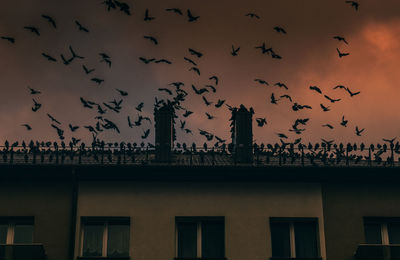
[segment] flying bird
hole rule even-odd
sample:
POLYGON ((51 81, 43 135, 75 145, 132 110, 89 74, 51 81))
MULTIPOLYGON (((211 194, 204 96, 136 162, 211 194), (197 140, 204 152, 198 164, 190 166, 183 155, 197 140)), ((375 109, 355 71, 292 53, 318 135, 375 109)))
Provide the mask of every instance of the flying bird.
POLYGON ((34 106, 31 108, 33 112, 37 112, 41 107, 43 105, 39 103, 34 99, 32 99, 34 103, 34 106))
POLYGON ((216 108, 219 108, 224 104, 225 100, 218 99, 217 103, 215 105, 216 108))
POLYGON ((215 116, 213 116, 210 114, 206 112, 205 115, 206 113, 207 119, 211 120, 215 118, 215 116))
POLYGON ((321 109, 322 107, 323 112, 327 112, 330 111, 329 105, 328 107, 326 107, 322 104, 320 104, 321 109))
POLYGON ((142 107, 143 109, 144 103, 142 102, 138 104, 138 107, 137 105, 135 109, 140 112, 142 112, 142 107))
POLYGON ((279 99, 276 99, 274 95, 274 93, 272 93, 270 99, 271 99, 271 103, 273 104, 277 104, 277 101, 279 101, 279 99))
POLYGON ((170 95, 174 94, 172 92, 172 91, 167 88, 158 88, 159 91, 163 91, 168 93, 170 95))
POLYGON ((197 67, 193 67, 189 69, 189 71, 193 71, 199 75, 200 77, 200 71, 197 67))
POLYGON ((57 62, 57 60, 53 57, 45 53, 42 53, 42 56, 46 58, 48 60, 53 62, 57 62))
POLYGON ((25 26, 24 29, 31 31, 31 32, 37 34, 35 35, 40 36, 39 29, 37 27, 29 26, 25 26))
POLYGON ((85 27, 80 23, 80 22, 76 20, 75 23, 78 27, 79 30, 82 31, 87 32, 88 34, 89 30, 85 27))
POLYGON ((345 120, 344 116, 342 116, 342 119, 340 124, 345 127, 347 127, 348 120, 345 120))
POLYGON ((214 80, 215 81, 215 85, 218 85, 219 80, 217 76, 212 76, 208 79, 210 80, 214 80))
POLYGON ((90 79, 99 85, 103 82, 105 81, 103 79, 95 78, 90 79))
POLYGON ((276 86, 283 88, 282 87, 286 89, 287 91, 288 89, 288 88, 284 83, 278 82, 273 85, 276 86))
POLYGON ((359 126, 356 126, 355 131, 356 131, 356 135, 359 136, 361 136, 361 133, 366 129, 364 128, 360 130, 358 127, 359 126))
POLYGON ((239 49, 240 51, 240 47, 236 48, 232 45, 232 49, 231 54, 233 56, 237 56, 238 54, 239 49))
POLYGON ((127 96, 128 94, 128 92, 115 88, 117 89, 114 90, 118 91, 121 96, 127 96))
POLYGON ((282 98, 287 98, 291 103, 292 101, 292 100, 291 96, 290 96, 286 94, 279 97, 282 98))
POLYGON ((336 49, 338 53, 339 57, 339 58, 343 58, 342 57, 350 55, 350 53, 344 53, 340 52, 340 51, 337 47, 336 49))
POLYGON ((149 14, 149 10, 147 9, 146 8, 145 13, 144 21, 151 21, 155 19, 155 17, 151 17, 149 14))
POLYGON ((47 15, 40 15, 45 19, 55 28, 57 28, 55 20, 51 17, 47 15))
POLYGON ((348 43, 344 37, 338 36, 334 36, 333 38, 339 41, 343 41, 345 44, 349 44, 348 43))
POLYGON ((355 1, 344 1, 349 4, 353 7, 354 7, 356 11, 358 11, 359 5, 359 3, 355 1))
POLYGON ((84 65, 82 65, 82 67, 86 74, 90 74, 92 72, 96 70, 94 69, 89 69, 84 65))
POLYGON ((150 129, 146 129, 148 130, 143 131, 143 135, 141 137, 142 139, 146 139, 149 135, 150 133, 150 129))
POLYGON ((347 87, 346 87, 342 85, 338 85, 333 88, 334 90, 340 88, 338 89, 343 89, 347 90, 347 87))
POLYGON ((151 36, 144 36, 144 38, 149 40, 155 44, 156 46, 158 43, 157 39, 151 36))
POLYGON ((36 89, 31 88, 28 86, 29 91, 30 89, 30 94, 33 95, 41 94, 42 93, 38 90, 34 90, 36 89))
POLYGON ((205 96, 202 96, 202 98, 204 102, 206 105, 207 106, 211 105, 213 102, 208 101, 205 96))
POLYGON ((172 64, 172 62, 166 59, 158 59, 160 60, 156 60, 155 63, 161 63, 172 64))
POLYGON ((139 57, 139 58, 143 63, 148 64, 151 62, 155 61, 155 58, 152 58, 148 59, 143 57, 139 57))
POLYGON ((166 11, 173 12, 180 15, 183 15, 182 11, 180 10, 182 9, 176 8, 169 8, 165 9, 166 11))
POLYGON ((329 124, 325 124, 321 126, 323 127, 327 127, 331 129, 335 128, 331 125, 329 124))
POLYGON ((310 86, 309 89, 312 90, 313 90, 319 93, 319 94, 323 94, 322 93, 321 89, 316 86, 310 86))
POLYGON ((15 42, 15 38, 6 36, 2 36, 1 39, 9 41, 9 42, 14 44, 15 42))
POLYGON ((71 132, 75 132, 78 128, 79 130, 79 126, 74 126, 71 124, 69 124, 69 129, 70 127, 71 132))
POLYGON ((184 57, 184 61, 185 60, 194 65, 195 66, 197 66, 197 63, 196 63, 192 60, 186 57, 184 57))
POLYGON ((189 22, 193 22, 197 21, 200 17, 201 16, 193 16, 190 10, 188 8, 187 12, 188 20, 189 22))
POLYGON ((356 92, 353 93, 349 88, 346 88, 346 89, 350 95, 350 97, 352 97, 356 95, 360 94, 360 91, 356 92))
POLYGON ((280 33, 287 34, 286 30, 281 27, 277 26, 273 28, 276 32, 280 33))
POLYGON ((248 13, 244 16, 247 16, 251 18, 261 19, 260 18, 260 16, 254 13, 248 13))
POLYGON ((323 96, 330 101, 332 103, 334 103, 339 101, 342 99, 333 99, 326 95, 323 96))
POLYGON ((53 116, 48 113, 47 112, 47 116, 51 119, 52 122, 58 123, 56 124, 62 124, 57 120, 53 117, 53 116))
POLYGON ((196 57, 200 58, 204 55, 202 53, 193 49, 189 48, 188 51, 189 51, 191 55, 198 56, 196 57))
POLYGON ((256 120, 258 127, 262 127, 267 124, 266 118, 256 118, 256 120))
POLYGON ((262 79, 254 79, 254 81, 259 82, 257 83, 263 84, 268 86, 269 84, 269 83, 262 79))
POLYGON ((29 131, 33 129, 32 128, 29 124, 23 124, 22 127, 23 125, 26 129, 27 130, 29 131))

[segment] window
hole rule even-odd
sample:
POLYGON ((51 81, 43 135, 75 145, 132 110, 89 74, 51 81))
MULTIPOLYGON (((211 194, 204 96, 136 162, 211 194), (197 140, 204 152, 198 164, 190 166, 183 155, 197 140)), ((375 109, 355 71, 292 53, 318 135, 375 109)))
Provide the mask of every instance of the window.
POLYGON ((272 249, 272 258, 281 258, 286 259, 295 258, 320 259, 319 247, 318 224, 317 219, 313 218, 270 218, 270 225, 272 249))
POLYGON ((34 220, 33 217, 0 217, 0 244, 29 244, 33 243, 34 220))
POLYGON ((364 222, 365 242, 368 244, 381 244, 385 245, 394 244, 400 244, 400 218, 385 218, 365 217, 364 222))
POLYGON ((176 217, 176 224, 177 258, 190 258, 225 259, 225 238, 224 217, 176 217))
POLYGON ((129 257, 130 226, 130 221, 129 217, 111 217, 107 218, 101 217, 83 217, 82 220, 81 245, 81 256, 86 257, 129 257))

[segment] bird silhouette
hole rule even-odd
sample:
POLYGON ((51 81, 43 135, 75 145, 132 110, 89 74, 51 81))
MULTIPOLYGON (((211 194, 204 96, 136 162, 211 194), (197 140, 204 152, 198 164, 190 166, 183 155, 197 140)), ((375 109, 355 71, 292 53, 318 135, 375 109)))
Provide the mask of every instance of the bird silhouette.
POLYGON ((80 97, 80 100, 84 107, 87 108, 92 109, 94 104, 95 106, 96 104, 96 103, 83 99, 85 98, 80 97))
POLYGON ((310 86, 309 89, 312 90, 313 90, 319 93, 319 94, 323 94, 322 93, 321 89, 316 86, 310 86))
POLYGON ((53 116, 48 113, 47 112, 47 116, 51 119, 52 122, 58 123, 56 124, 62 124, 57 120, 53 117, 53 116))
POLYGON ((33 112, 36 112, 40 109, 42 105, 39 103, 34 99, 32 99, 34 103, 34 106, 31 108, 33 112))
POLYGON ((188 20, 189 22, 193 22, 197 21, 200 17, 201 16, 193 16, 193 15, 190 10, 189 8, 187 11, 188 20))
POLYGON ((188 50, 190 54, 198 57, 199 58, 200 58, 204 55, 202 53, 191 48, 188 49, 188 50))
POLYGON ((180 15, 183 15, 183 11, 182 13, 181 9, 177 8, 169 8, 165 9, 166 11, 173 12, 180 15))
POLYGON ((359 3, 355 1, 344 1, 349 4, 353 7, 354 7, 355 10, 358 11, 359 5, 359 3))
POLYGON ((82 65, 82 67, 86 74, 89 74, 93 72, 94 71, 96 70, 94 69, 89 69, 84 65, 82 65))
POLYGON ((46 58, 48 61, 57 62, 57 60, 53 57, 45 53, 42 53, 42 56, 46 58))
POLYGON ((83 31, 88 33, 90 31, 85 27, 80 23, 80 22, 76 20, 75 23, 78 27, 78 30, 83 31))
POLYGON ((184 61, 185 60, 194 65, 195 66, 197 66, 197 63, 190 59, 191 58, 184 57, 184 61))
POLYGON ((236 48, 232 45, 231 55, 233 56, 237 56, 238 54, 239 49, 240 51, 240 47, 236 48))
POLYGON ((90 79, 99 85, 103 82, 105 81, 103 79, 95 78, 90 79))
POLYGON ((264 42, 263 41, 262 45, 254 47, 256 48, 254 49, 261 49, 262 53, 263 54, 268 53, 272 53, 272 48, 266 48, 266 43, 264 42))
POLYGON ((174 86, 178 89, 182 86, 184 86, 184 83, 182 82, 173 82, 168 85, 170 85, 174 86))
POLYGON ((69 124, 69 129, 70 127, 71 132, 75 132, 78 128, 79 130, 79 126, 74 126, 71 124, 69 124))
POLYGON ((276 25, 273 29, 277 32, 280 33, 287 34, 286 30, 281 27, 277 26, 276 25))
POLYGON ((286 94, 279 97, 282 98, 286 98, 291 102, 293 102, 291 96, 290 96, 286 94))
POLYGON ((208 79, 210 80, 214 80, 215 81, 215 85, 218 85, 219 81, 218 77, 216 76, 212 76, 208 79))
POLYGON ((161 63, 172 64, 172 62, 166 59, 158 59, 160 60, 156 60, 155 63, 161 63))
POLYGON ((327 107, 322 104, 320 104, 321 109, 322 107, 323 112, 327 112, 330 111, 329 105, 328 107, 327 107))
POLYGON ((148 130, 143 131, 143 135, 141 137, 142 139, 146 139, 149 135, 150 133, 150 129, 146 129, 148 130))
POLYGON ((201 95, 205 92, 209 92, 208 89, 204 88, 198 89, 192 84, 192 89, 194 90, 195 94, 200 95, 201 95))
POLYGON ((117 89, 114 90, 118 91, 121 96, 128 96, 128 92, 115 88, 117 89))
POLYGON ((185 118, 191 115, 192 113, 193 115, 193 112, 188 110, 185 110, 185 114, 184 112, 183 117, 185 117, 185 118))
POLYGON ((15 38, 6 36, 1 36, 0 38, 4 40, 10 41, 9 42, 14 44, 15 42, 15 38))
POLYGON ((284 88, 287 90, 288 90, 288 88, 284 83, 278 82, 273 85, 276 86, 277 86, 281 88, 283 87, 284 88))
POLYGON ((155 44, 156 46, 158 43, 157 39, 151 36, 144 36, 144 38, 149 40, 155 44))
POLYGON ((252 18, 260 19, 260 16, 254 13, 247 13, 245 16, 252 18))
POLYGON ((127 15, 131 15, 130 11, 130 7, 127 3, 118 1, 116 0, 114 0, 115 4, 121 9, 119 10, 123 12, 127 15))
POLYGON ((324 124, 324 125, 321 126, 323 127, 327 127, 331 129, 335 129, 334 128, 332 125, 328 124, 324 124))
POLYGON ((152 58, 148 59, 143 57, 139 57, 139 58, 143 63, 148 64, 151 62, 155 61, 155 58, 152 58))
POLYGON ((151 17, 149 14, 149 10, 147 9, 146 8, 145 13, 144 21, 151 21, 155 19, 155 17, 151 17))
POLYGON ((72 46, 69 46, 69 49, 74 59, 75 58, 84 59, 84 57, 76 54, 77 53, 73 50, 72 46))
POLYGON ((74 58, 73 57, 69 59, 66 59, 62 53, 60 56, 63 62, 63 64, 68 65, 72 62, 74 58))
POLYGON ((210 114, 206 112, 205 115, 206 113, 207 119, 211 120, 215 118, 215 117, 210 114))
POLYGON ((350 55, 350 53, 344 53, 340 52, 340 51, 337 47, 336 49, 338 53, 339 57, 339 58, 343 58, 342 57, 350 55))
POLYGON ((347 87, 346 87, 342 85, 338 85, 333 88, 334 90, 337 89, 343 89, 347 90, 347 87))
POLYGON ((142 112, 142 108, 144 107, 144 103, 142 102, 138 104, 138 107, 137 105, 135 109, 140 112, 142 112))
POLYGON ((186 124, 186 121, 184 121, 180 120, 180 129, 184 129, 186 124))
POLYGON ((31 32, 37 34, 35 35, 40 36, 39 29, 37 27, 29 26, 25 26, 24 29, 31 31, 31 32))
POLYGON ((30 90, 30 94, 33 95, 41 94, 42 93, 38 90, 34 90, 36 89, 30 88, 29 85, 27 88, 30 90))
POLYGON ((326 95, 323 96, 330 101, 332 103, 334 103, 339 101, 342 99, 333 99, 326 95))
POLYGON ((359 126, 356 126, 355 131, 356 131, 356 135, 359 136, 361 136, 361 133, 366 129, 364 128, 360 130, 358 127, 359 126))
POLYGON ((340 124, 345 127, 347 127, 348 120, 345 120, 344 116, 342 116, 342 119, 340 124))
POLYGON ((288 138, 285 134, 281 133, 277 133, 278 137, 281 138, 288 139, 288 138))
POLYGON ((158 88, 159 91, 163 91, 169 94, 170 95, 174 94, 172 92, 172 91, 167 88, 158 88))
POLYGON ((269 83, 266 81, 262 79, 254 79, 254 81, 259 83, 262 84, 269 86, 269 83))
POLYGON ((23 124, 22 127, 23 125, 26 129, 27 130, 29 131, 33 129, 32 128, 29 124, 23 124))
POLYGON ((42 17, 43 18, 47 20, 54 28, 57 28, 55 20, 51 17, 47 15, 41 15, 42 17))
POLYGON ((349 96, 352 97, 356 95, 360 94, 360 91, 356 92, 353 93, 349 88, 346 88, 347 92, 351 95, 349 96))
POLYGON ((276 99, 274 95, 274 93, 272 93, 270 99, 271 99, 271 103, 273 104, 277 104, 277 101, 279 101, 279 99, 276 99))
POLYGON ((199 75, 200 77, 200 71, 197 67, 193 67, 189 69, 189 71, 193 71, 199 75))
POLYGON ((258 127, 262 127, 267 124, 266 118, 256 118, 256 120, 258 127))
POLYGON ((271 57, 275 59, 282 59, 282 57, 274 52, 273 50, 271 53, 271 57))
POLYGON ((225 102, 225 100, 218 99, 217 103, 215 105, 216 109, 217 108, 223 107, 222 106, 225 102))
POLYGON ((202 96, 202 98, 204 102, 206 105, 207 106, 211 105, 213 102, 208 101, 206 97, 204 96, 202 96))
POLYGON ((396 137, 395 137, 391 139, 387 139, 383 138, 382 140, 391 144, 393 144, 396 139, 396 137))
POLYGON ((344 37, 338 36, 334 36, 333 38, 339 41, 343 41, 345 44, 349 44, 348 43, 344 37))
POLYGON ((210 85, 206 85, 204 86, 211 89, 213 93, 216 93, 216 88, 214 86, 210 85))
POLYGON ((116 4, 112 1, 114 0, 107 0, 101 3, 104 4, 107 6, 107 10, 110 11, 112 9, 116 9, 116 4))

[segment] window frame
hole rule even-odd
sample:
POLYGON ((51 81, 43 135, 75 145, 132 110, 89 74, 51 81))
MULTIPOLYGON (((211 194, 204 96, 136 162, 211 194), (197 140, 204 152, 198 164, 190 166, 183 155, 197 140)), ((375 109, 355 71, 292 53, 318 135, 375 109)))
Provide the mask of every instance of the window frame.
POLYGON ((30 225, 33 227, 32 236, 32 242, 28 243, 16 243, 19 244, 33 244, 34 242, 35 225, 34 224, 34 217, 0 217, 0 225, 2 225, 7 226, 7 230, 6 239, 5 245, 15 245, 15 227, 18 225, 30 225))
MULTIPOLYGON (((223 229, 223 257, 213 258, 211 259, 226 259, 226 239, 225 216, 201 216, 197 217, 193 216, 176 216, 175 219, 175 259, 205 259, 202 255, 202 223, 213 222, 221 222, 223 229), (186 223, 196 223, 197 229, 196 228, 197 248, 196 257, 192 258, 182 257, 179 256, 179 240, 178 223, 186 223)), ((211 258, 206 258, 209 259, 211 258)))
MULTIPOLYGON (((130 217, 81 217, 80 240, 79 259, 90 258, 116 258, 108 255, 108 234, 109 226, 115 224, 124 225, 128 225, 129 235, 129 240, 128 244, 130 245, 131 235, 130 237, 131 225, 130 217), (101 256, 83 256, 85 229, 85 225, 92 225, 97 223, 99 226, 103 226, 103 232, 102 230, 103 235, 102 240, 102 251, 101 256)), ((120 257, 121 259, 126 258, 130 258, 130 246, 128 249, 128 256, 120 257)))
POLYGON ((366 232, 365 225, 370 224, 376 224, 380 226, 381 242, 382 240, 381 244, 376 244, 379 245, 394 245, 390 243, 389 232, 389 225, 395 223, 400 224, 400 217, 363 217, 364 231, 364 243, 368 245, 367 241, 366 240, 366 232))
MULTIPOLYGON (((321 246, 319 226, 319 222, 317 217, 270 217, 269 222, 270 231, 271 253, 271 259, 277 259, 281 257, 272 256, 272 242, 273 238, 272 237, 271 227, 274 223, 281 224, 288 224, 289 226, 290 255, 288 259, 296 259, 297 255, 296 250, 296 244, 295 223, 311 223, 315 225, 316 244, 317 254, 316 259, 321 259, 321 246)), ((282 258, 285 259, 287 258, 282 258)))

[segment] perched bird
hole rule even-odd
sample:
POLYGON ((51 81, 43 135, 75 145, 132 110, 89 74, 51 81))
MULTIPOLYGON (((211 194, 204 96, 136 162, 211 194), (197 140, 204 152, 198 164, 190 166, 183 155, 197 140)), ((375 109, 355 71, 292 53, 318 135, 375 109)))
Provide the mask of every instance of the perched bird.
POLYGON ((248 13, 244 16, 247 16, 251 18, 261 19, 260 18, 260 16, 256 15, 258 14, 252 13, 248 13))
POLYGON ((40 15, 45 19, 55 28, 57 28, 55 20, 51 17, 47 15, 40 15))
POLYGON ((339 58, 343 58, 342 57, 350 55, 350 53, 344 53, 340 52, 340 51, 337 47, 336 49, 338 53, 339 57, 339 58))
POLYGON ((45 53, 42 53, 42 56, 46 58, 48 60, 53 62, 57 62, 57 60, 53 57, 45 53))
POLYGON ((280 33, 287 34, 286 30, 281 27, 277 26, 273 28, 276 32, 280 33))
POLYGON ((82 67, 86 74, 89 74, 93 72, 94 71, 96 70, 94 69, 89 69, 84 65, 82 65, 82 67))
POLYGON ((15 38, 6 36, 1 36, 1 39, 9 41, 9 42, 14 44, 15 42, 15 38))
POLYGON ((82 26, 82 24, 78 21, 76 19, 75 24, 79 27, 77 28, 81 31, 87 32, 88 34, 89 31, 86 27, 82 26))
POLYGON ((236 48, 232 45, 231 55, 233 56, 237 56, 238 54, 239 49, 240 51, 240 47, 236 48))
POLYGON ((29 91, 30 89, 30 94, 33 95, 41 94, 42 93, 38 90, 34 90, 36 89, 31 88, 28 86, 29 91))
POLYGON ((322 93, 321 89, 316 86, 310 86, 309 89, 312 90, 313 90, 321 94, 322 94, 322 93))
POLYGON ((344 37, 338 36, 334 36, 333 38, 339 41, 343 41, 345 44, 349 44, 348 43, 345 39, 344 37))
POLYGON ((39 29, 37 27, 29 26, 25 26, 24 29, 31 31, 31 32, 37 34, 35 35, 40 36, 39 29))
POLYGON ((210 80, 214 80, 215 81, 215 85, 218 85, 219 80, 217 76, 212 76, 208 79, 210 80))
POLYGON ((286 89, 287 91, 288 89, 288 88, 284 83, 278 82, 273 85, 276 86, 283 88, 282 87, 286 89))
POLYGON ((155 17, 151 17, 149 14, 149 10, 147 9, 146 8, 145 13, 144 21, 151 21, 155 19, 155 17))
POLYGON ((342 119, 340 124, 345 127, 347 127, 348 120, 345 120, 344 116, 342 116, 342 119))
POLYGON ((339 101, 342 99, 333 99, 326 95, 323 96, 330 101, 332 103, 334 103, 339 101))
POLYGON ((157 39, 151 36, 144 36, 144 38, 149 40, 155 44, 156 46, 158 43, 157 39))
POLYGON ((33 129, 32 128, 29 124, 23 124, 22 127, 23 125, 26 129, 27 130, 29 131, 33 129))
POLYGON ((322 104, 320 104, 321 109, 322 107, 323 112, 327 112, 331 110, 330 109, 329 107, 326 107, 322 104))
POLYGON ((115 88, 117 89, 114 90, 118 91, 121 96, 127 96, 128 94, 128 92, 115 88))
POLYGON ((359 126, 356 126, 355 131, 356 131, 356 135, 359 136, 361 136, 361 133, 366 129, 364 128, 360 130, 358 127, 359 126))
POLYGON ((190 10, 188 8, 187 12, 188 20, 189 22, 193 22, 197 21, 200 17, 201 16, 193 16, 190 10))
POLYGON ((256 120, 258 127, 262 127, 267 124, 266 118, 256 118, 256 120))
POLYGON ((103 82, 105 81, 103 79, 95 78, 90 79, 99 85, 103 82))
POLYGON ((359 3, 355 1, 344 1, 349 4, 353 7, 354 7, 356 11, 358 11, 359 5, 359 3))
POLYGON ((169 8, 165 9, 166 11, 173 12, 180 15, 183 15, 182 11, 180 10, 182 9, 176 8, 169 8))

